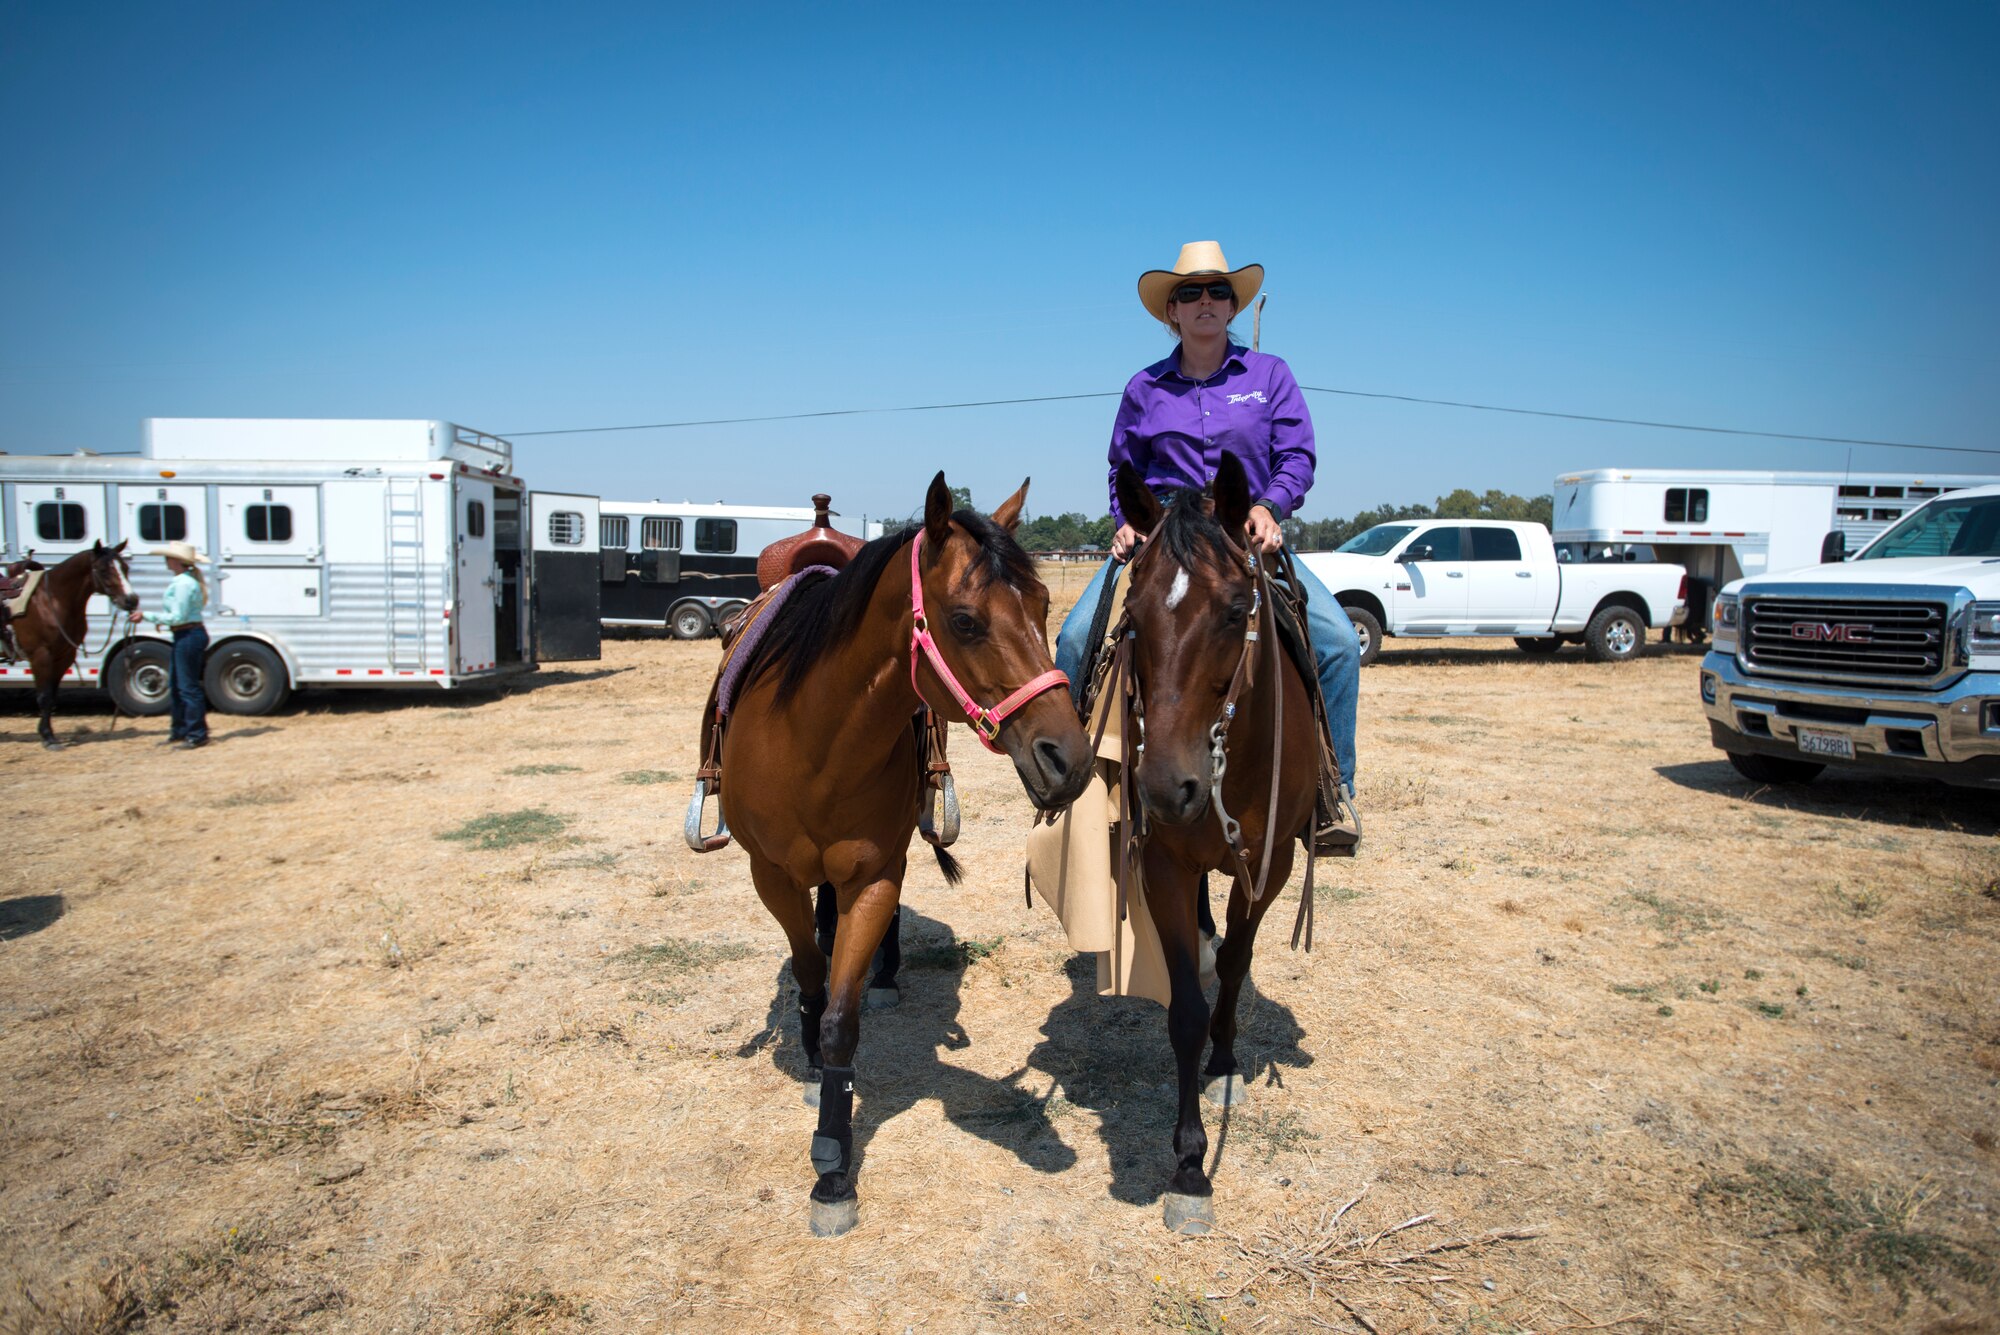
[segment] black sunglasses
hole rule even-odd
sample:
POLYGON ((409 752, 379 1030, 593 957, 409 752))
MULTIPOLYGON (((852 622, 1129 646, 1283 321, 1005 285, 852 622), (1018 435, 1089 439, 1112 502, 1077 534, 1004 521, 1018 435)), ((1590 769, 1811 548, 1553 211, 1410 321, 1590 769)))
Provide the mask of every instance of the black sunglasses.
POLYGON ((1205 284, 1189 283, 1178 286, 1172 293, 1172 299, 1175 303, 1188 304, 1198 301, 1205 292, 1210 297, 1218 301, 1227 300, 1233 297, 1234 291, 1230 283, 1218 280, 1205 284))

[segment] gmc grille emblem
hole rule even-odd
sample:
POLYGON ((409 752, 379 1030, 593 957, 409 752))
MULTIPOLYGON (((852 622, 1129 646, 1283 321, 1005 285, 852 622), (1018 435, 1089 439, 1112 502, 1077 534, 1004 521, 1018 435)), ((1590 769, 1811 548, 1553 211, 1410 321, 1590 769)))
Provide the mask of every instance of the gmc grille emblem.
POLYGON ((1793 622, 1790 628, 1791 637, 1797 640, 1840 643, 1865 644, 1872 642, 1872 627, 1867 624, 1800 622, 1793 622))

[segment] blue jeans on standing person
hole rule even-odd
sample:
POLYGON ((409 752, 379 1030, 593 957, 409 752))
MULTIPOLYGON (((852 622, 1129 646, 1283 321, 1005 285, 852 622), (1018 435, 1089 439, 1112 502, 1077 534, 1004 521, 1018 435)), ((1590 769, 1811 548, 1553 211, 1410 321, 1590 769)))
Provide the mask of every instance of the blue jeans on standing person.
MULTIPOLYGON (((1293 563, 1307 598, 1307 620, 1318 669, 1317 675, 1326 704, 1334 749, 1343 781, 1352 789, 1356 774, 1355 739, 1359 686, 1359 643, 1351 621, 1332 593, 1293 552, 1293 563)), ((1103 564, 1064 621, 1057 638, 1055 665, 1077 683, 1084 671, 1092 620, 1111 571, 1119 564, 1115 558, 1103 564)))
POLYGON ((203 624, 174 629, 169 669, 170 736, 196 743, 207 742, 206 701, 203 680, 205 654, 211 639, 203 624))

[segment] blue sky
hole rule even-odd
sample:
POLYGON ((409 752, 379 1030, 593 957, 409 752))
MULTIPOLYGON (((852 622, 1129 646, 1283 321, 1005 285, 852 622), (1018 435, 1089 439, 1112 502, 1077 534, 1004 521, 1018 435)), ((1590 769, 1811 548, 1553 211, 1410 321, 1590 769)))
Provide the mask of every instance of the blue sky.
MULTIPOLYGON (((0 450, 134 449, 145 415, 442 417, 499 432, 1110 391, 1170 347, 1136 302, 1135 278, 1201 237, 1269 270, 1263 348, 1286 357, 1303 384, 1610 415, 2000 450, 2000 79, 2000 9, 1987 4, 1082 6, 132 5, 0 2, 0 450)), ((794 504, 822 487, 848 513, 907 514, 938 466, 988 507, 1031 472, 1031 510, 1103 510, 1103 455, 1114 399, 520 441, 520 472, 536 485, 614 495, 794 504)), ((1678 434, 1314 394, 1322 464, 1304 514, 1317 517, 1466 486, 1542 493, 1559 470, 1608 465, 2000 471, 1999 458, 1678 434)))

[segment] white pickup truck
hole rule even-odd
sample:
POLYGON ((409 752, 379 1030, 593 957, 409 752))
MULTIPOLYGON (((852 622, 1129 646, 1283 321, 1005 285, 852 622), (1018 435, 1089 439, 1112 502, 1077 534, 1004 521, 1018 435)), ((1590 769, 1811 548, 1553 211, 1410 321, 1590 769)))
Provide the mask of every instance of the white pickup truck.
POLYGON ((1841 534, 1829 534, 1821 565, 1728 583, 1715 600, 1713 644, 1702 665, 1700 692, 1714 743, 1746 777, 1764 783, 1809 781, 1829 765, 1942 780, 1967 787, 2000 787, 2000 486, 1980 486, 1946 493, 1911 511, 1852 558, 1841 562, 1841 534))
POLYGON ((1539 523, 1439 518, 1382 524, 1363 532, 1333 552, 1302 554, 1301 559, 1334 593, 1355 625, 1364 666, 1375 660, 1384 636, 1511 637, 1524 652, 1550 655, 1567 643, 1581 642, 1595 661, 1624 661, 1642 652, 1649 629, 1677 624, 1686 616, 1686 574, 1682 567, 1660 563, 1560 561, 1548 530, 1539 523))

